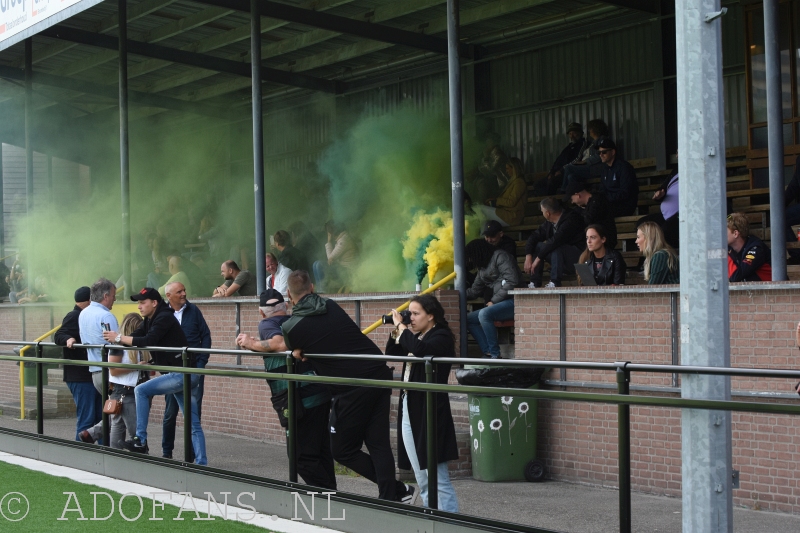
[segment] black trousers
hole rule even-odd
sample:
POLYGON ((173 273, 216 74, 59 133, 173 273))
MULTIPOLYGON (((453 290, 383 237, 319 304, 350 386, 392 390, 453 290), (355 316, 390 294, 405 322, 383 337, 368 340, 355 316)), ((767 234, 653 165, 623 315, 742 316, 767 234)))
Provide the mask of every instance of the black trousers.
MULTIPOLYGON (((297 471, 306 484, 335 491, 337 489, 333 459, 330 445, 328 423, 329 423, 330 403, 325 403, 316 407, 305 409, 303 416, 297 422, 297 437, 296 441, 297 463, 297 471)), ((288 439, 287 441, 287 455, 288 453, 288 439)))
POLYGON ((377 484, 379 489, 379 498, 394 501, 405 493, 405 485, 395 479, 395 462, 390 441, 390 401, 391 393, 390 389, 359 388, 346 393, 335 395, 333 400, 330 417, 330 439, 333 456, 336 461, 377 484), (366 445, 369 454, 362 452, 362 445, 366 445))

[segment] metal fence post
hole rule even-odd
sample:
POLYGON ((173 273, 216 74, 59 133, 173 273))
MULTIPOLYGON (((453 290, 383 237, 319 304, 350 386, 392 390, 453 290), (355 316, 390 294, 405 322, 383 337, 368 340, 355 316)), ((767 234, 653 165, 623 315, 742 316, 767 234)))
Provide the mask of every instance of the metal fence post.
MULTIPOLYGON (((297 466, 296 429, 297 423, 295 406, 297 390, 296 391, 297 382, 289 380, 287 383, 287 417, 288 421, 287 434, 287 445, 289 461, 289 477, 291 482, 298 483, 297 466)), ((294 358, 289 351, 286 357, 286 374, 295 374, 294 362, 294 358)))
MULTIPOLYGON (((43 401, 43 382, 44 376, 43 369, 43 365, 37 361, 36 368, 36 393, 37 415, 37 433, 42 436, 43 432, 43 420, 44 416, 43 401)), ((40 342, 37 342, 36 347, 36 359, 42 359, 42 347, 40 342)))
MULTIPOLYGON (((567 359, 566 327, 567 318, 566 320, 566 294, 559 294, 559 314, 560 360, 565 362, 567 359)), ((567 368, 560 368, 560 380, 563 382, 567 380, 567 368)))
MULTIPOLYGON (((619 533, 631 533, 631 507, 630 439, 630 406, 626 404, 619 404, 618 409, 618 461, 619 483, 619 533)), ((625 367, 629 363, 616 363, 619 365, 616 371, 618 393, 622 395, 629 395, 630 373, 625 367)))
MULTIPOLYGON (((438 462, 437 458, 436 407, 436 393, 430 391, 426 391, 426 408, 427 436, 426 442, 427 446, 428 493, 428 507, 432 509, 438 509, 438 462)), ((425 365, 426 383, 430 384, 434 384, 434 368, 430 356, 425 358, 425 365)))
MULTIPOLYGON (((101 367, 102 384, 101 389, 102 405, 104 406, 108 399, 109 381, 109 371, 108 367, 101 367)), ((102 436, 104 445, 110 446, 110 430, 109 415, 104 412, 102 414, 102 436)), ((101 349, 101 362, 108 362, 108 345, 104 345, 101 349)))
MULTIPOLYGON (((192 436, 192 390, 191 381, 192 375, 187 373, 183 374, 184 431, 184 459, 186 463, 194 463, 192 436)), ((184 347, 182 353, 182 363, 184 368, 190 368, 189 361, 188 347, 184 347)))

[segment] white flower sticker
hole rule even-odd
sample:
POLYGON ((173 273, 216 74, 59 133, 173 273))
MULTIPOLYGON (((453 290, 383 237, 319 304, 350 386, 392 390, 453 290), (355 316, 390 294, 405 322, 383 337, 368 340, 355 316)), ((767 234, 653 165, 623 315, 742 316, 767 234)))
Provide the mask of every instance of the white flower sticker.
POLYGON ((485 426, 482 420, 479 420, 478 424, 478 428, 479 432, 483 432, 485 428, 485 426))
POLYGON ((478 439, 474 439, 473 445, 475 450, 478 450, 479 444, 478 439))
POLYGON ((519 404, 518 409, 518 410, 520 414, 524 414, 528 412, 529 408, 529 406, 527 402, 523 402, 519 404))
POLYGON ((473 428, 470 424, 470 437, 473 437, 473 428))
POLYGON ((502 427, 502 421, 499 419, 495 419, 490 422, 490 429, 498 432, 498 436, 500 445, 502 445, 502 440, 499 431, 502 427))
POLYGON ((501 398, 501 402, 505 405, 510 405, 513 401, 513 397, 506 396, 502 396, 501 398))

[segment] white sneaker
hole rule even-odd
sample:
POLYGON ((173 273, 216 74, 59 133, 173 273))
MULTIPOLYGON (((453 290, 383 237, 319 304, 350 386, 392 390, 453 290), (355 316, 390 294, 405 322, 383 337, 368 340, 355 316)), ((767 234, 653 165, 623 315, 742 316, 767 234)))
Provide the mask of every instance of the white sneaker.
POLYGON ((557 288, 556 284, 552 281, 550 281, 546 286, 545 284, 544 288, 549 289, 553 288, 557 288))

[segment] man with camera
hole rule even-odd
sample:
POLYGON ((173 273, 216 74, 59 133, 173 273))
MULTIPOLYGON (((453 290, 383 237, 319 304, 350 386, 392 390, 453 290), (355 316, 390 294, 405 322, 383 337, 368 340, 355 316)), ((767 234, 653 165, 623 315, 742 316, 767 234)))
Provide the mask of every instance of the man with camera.
MULTIPOLYGON (((139 312, 145 320, 130 336, 120 334, 115 331, 106 331, 103 335, 105 340, 124 345, 142 347, 154 346, 171 347, 187 347, 187 339, 172 309, 162 298, 155 288, 145 287, 137 294, 131 296, 131 301, 137 301, 139 312)), ((182 373, 162 372, 162 375, 137 386, 134 392, 135 396, 137 421, 136 437, 124 443, 124 448, 132 452, 148 454, 149 450, 147 443, 147 427, 149 419, 151 397, 158 395, 174 394, 180 408, 185 414, 185 408, 182 393, 184 380, 182 373)), ((195 460, 195 464, 207 465, 204 434, 201 426, 197 403, 196 389, 199 385, 199 375, 191 375, 191 429, 195 460)), ((180 351, 173 352, 151 351, 153 365, 182 367, 182 355, 180 351)), ((190 354, 189 367, 195 367, 195 357, 190 354)))
MULTIPOLYGON (((378 485, 380 499, 413 504, 417 494, 415 489, 397 480, 395 476, 395 463, 390 441, 390 389, 360 387, 349 385, 330 385, 333 398, 330 416, 330 437, 332 453, 335 460, 378 485), (369 454, 361 450, 365 443, 369 454)), ((293 303, 292 317, 281 325, 285 348, 292 351, 295 358, 305 360, 303 354, 349 354, 382 355, 381 351, 358 327, 339 305, 314 293, 314 287, 306 271, 295 271, 289 276, 288 285, 289 300, 293 303)), ((333 358, 316 358, 312 356, 309 360, 313 369, 321 376, 367 379, 393 380, 393 372, 383 361, 333 358)))
MULTIPOLYGON (((306 484, 335 491, 337 486, 328 430, 331 396, 329 389, 324 384, 301 382, 296 385, 300 401, 296 406, 297 426, 296 450, 297 470, 306 484)), ((287 314, 287 305, 281 293, 274 289, 268 288, 261 294, 259 311, 262 318, 259 324, 260 341, 242 333, 236 338, 237 345, 248 350, 262 352, 279 352, 286 349, 281 325, 291 317, 287 314)), ((268 379, 272 404, 278 415, 281 426, 286 429, 288 438, 288 420, 285 411, 288 407, 288 389, 286 380, 268 379)), ((284 352, 276 355, 267 355, 263 356, 266 373, 286 373, 286 356, 284 352)), ((296 374, 316 375, 309 362, 296 362, 294 370, 296 374)))

